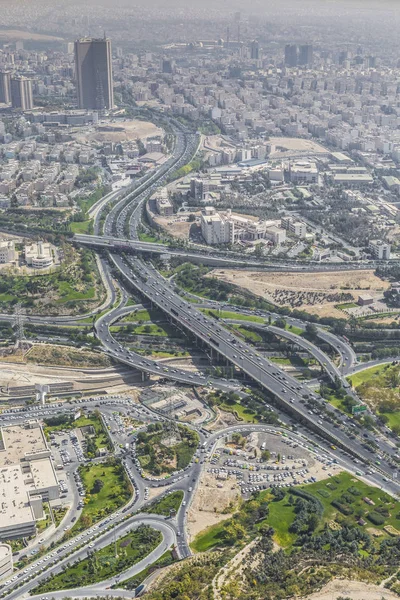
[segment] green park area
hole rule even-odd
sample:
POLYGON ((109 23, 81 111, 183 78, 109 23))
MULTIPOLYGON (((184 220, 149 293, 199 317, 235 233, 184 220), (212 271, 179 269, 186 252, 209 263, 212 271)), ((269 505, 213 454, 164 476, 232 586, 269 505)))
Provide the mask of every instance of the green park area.
POLYGON ((86 455, 90 458, 95 458, 97 454, 98 449, 103 448, 111 450, 112 448, 108 435, 105 429, 99 411, 86 415, 82 415, 78 418, 74 420, 72 415, 63 414, 48 418, 45 422, 45 426, 44 431, 47 438, 56 431, 76 429, 80 429, 84 437, 86 444, 86 455))
POLYGON ((232 413, 238 421, 243 421, 249 423, 256 423, 261 422, 275 424, 279 421, 275 413, 270 411, 265 405, 265 398, 261 395, 254 393, 241 397, 233 392, 226 393, 219 390, 208 394, 207 399, 208 404, 212 407, 217 407, 222 410, 232 413))
POLYGON ((265 319, 256 315, 247 315, 239 313, 229 311, 219 310, 205 309, 201 309, 204 313, 217 318, 223 319, 244 321, 260 323, 261 324, 265 324, 265 319))
POLYGON ((162 534, 147 525, 141 524, 136 529, 132 529, 129 533, 117 540, 116 544, 113 543, 97 551, 88 550, 87 557, 70 566, 66 566, 62 572, 42 582, 33 592, 37 594, 65 589, 78 588, 107 580, 124 572, 144 558, 162 542, 162 534))
POLYGON ((173 428, 160 423, 156 423, 148 426, 147 431, 138 433, 137 438, 137 455, 143 470, 152 475, 167 475, 172 473, 177 470, 185 468, 191 461, 199 443, 199 438, 198 433, 184 426, 176 424, 173 428))
POLYGON ((262 338, 260 334, 253 330, 249 329, 249 328, 238 325, 232 325, 231 327, 241 336, 245 338, 246 341, 254 343, 260 343, 262 342, 262 338))
POLYGON ((86 234, 93 233, 93 220, 88 220, 72 222, 71 221, 70 228, 71 232, 75 234, 86 234))
POLYGON ((287 323, 285 327, 285 330, 294 334, 301 336, 304 334, 304 330, 298 327, 287 323))
POLYGON ((153 502, 142 511, 153 514, 157 514, 165 516, 170 516, 171 511, 178 511, 183 499, 184 495, 183 491, 177 490, 153 502))
POLYGON ((120 583, 114 587, 126 589, 133 590, 137 587, 152 573, 158 569, 165 567, 171 564, 175 561, 172 551, 168 550, 156 561, 142 571, 136 575, 120 583))
POLYGON ((373 555, 378 552, 380 544, 386 540, 396 540, 400 534, 400 503, 378 488, 370 486, 345 471, 335 476, 309 485, 287 489, 273 488, 253 495, 251 499, 243 503, 238 512, 231 518, 210 527, 198 534, 191 545, 196 552, 203 552, 213 548, 230 546, 247 542, 258 534, 264 527, 272 527, 274 542, 289 551, 305 541, 312 544, 313 538, 324 537, 332 544, 334 536, 347 535, 350 529, 353 533, 349 537, 360 540, 363 552, 373 555))
POLYGON ((69 536, 77 533, 86 529, 110 513, 114 512, 122 506, 127 503, 132 493, 132 487, 121 464, 114 459, 108 459, 105 463, 101 463, 81 466, 79 471, 86 494, 84 505, 81 515, 73 527, 68 532, 69 536))
POLYGON ((163 318, 163 314, 159 311, 153 310, 155 311, 149 311, 145 309, 137 309, 128 314, 124 316, 121 322, 144 322, 157 320, 163 318))
POLYGON ((0 310, 9 311, 19 301, 28 313, 40 314, 46 310, 46 315, 68 314, 82 312, 93 306, 95 302, 100 303, 103 292, 102 286, 93 254, 87 250, 77 250, 69 245, 65 244, 60 248, 63 254, 63 261, 61 266, 56 268, 50 273, 24 275, 3 273, 0 283, 0 310))
POLYGON ((398 435, 400 435, 400 364, 387 363, 386 364, 378 365, 351 375, 348 379, 356 390, 360 397, 379 415, 380 419, 398 435))
POLYGON ((367 382, 376 375, 380 375, 385 372, 387 368, 389 363, 385 363, 368 368, 362 370, 355 373, 348 377, 348 379, 351 383, 355 389, 363 383, 367 382))

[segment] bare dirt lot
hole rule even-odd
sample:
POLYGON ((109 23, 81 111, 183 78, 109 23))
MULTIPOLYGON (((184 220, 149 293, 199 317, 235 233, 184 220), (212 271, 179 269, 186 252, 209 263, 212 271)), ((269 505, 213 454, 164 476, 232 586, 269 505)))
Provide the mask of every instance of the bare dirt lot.
POLYGON ((389 287, 389 283, 382 280, 375 276, 373 270, 341 272, 317 273, 293 273, 246 271, 223 269, 215 269, 209 275, 227 282, 237 285, 278 305, 282 306, 286 305, 306 310, 320 316, 334 316, 340 318, 346 318, 346 313, 334 307, 337 303, 356 301, 360 293, 366 293, 376 298, 382 297, 383 291, 389 287), (346 295, 346 299, 340 299, 340 295, 346 295))
MULTIPOLYGON (((278 147, 284 148, 286 151, 297 152, 325 153, 327 152, 327 149, 322 146, 314 141, 298 138, 274 137, 269 138, 269 143, 278 147)), ((272 157, 283 154, 281 153, 283 152, 278 150, 274 153, 270 153, 272 157)))
POLYGON ((188 240, 189 236, 190 229, 193 225, 193 222, 188 222, 188 216, 183 215, 181 216, 174 215, 169 217, 155 216, 154 215, 154 219, 159 226, 168 234, 179 239, 188 240))
POLYGON ((237 485, 232 480, 220 481, 207 472, 203 472, 201 479, 188 513, 188 534, 192 540, 199 532, 232 516, 230 512, 222 514, 222 512, 231 502, 234 507, 239 501, 240 496, 237 485))
POLYGON ((339 596, 345 597, 349 597, 353 600, 398 600, 398 596, 382 587, 376 585, 353 581, 336 579, 330 582, 319 591, 309 596, 307 596, 305 600, 331 600, 335 599, 339 596))
MULTIPOLYGON (((119 142, 128 140, 143 139, 151 136, 162 135, 163 131, 152 123, 139 120, 132 120, 113 123, 107 125, 101 124, 91 133, 84 136, 80 141, 85 142, 89 141, 108 142, 119 142)), ((79 140, 80 136, 78 135, 75 137, 79 140)))

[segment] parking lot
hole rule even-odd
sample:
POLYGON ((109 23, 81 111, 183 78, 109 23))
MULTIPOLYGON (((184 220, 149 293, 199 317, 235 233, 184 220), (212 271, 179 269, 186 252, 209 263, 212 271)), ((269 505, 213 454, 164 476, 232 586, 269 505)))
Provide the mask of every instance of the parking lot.
POLYGON ((275 433, 259 432, 253 432, 248 435, 243 434, 240 447, 230 435, 219 439, 207 458, 209 465, 206 469, 209 474, 222 483, 228 479, 238 484, 242 496, 247 496, 254 492, 273 487, 288 487, 310 483, 330 476, 339 469, 337 461, 325 453, 312 450, 306 443, 290 437, 289 434, 281 435, 275 433), (264 451, 268 451, 268 459, 266 455, 264 451))

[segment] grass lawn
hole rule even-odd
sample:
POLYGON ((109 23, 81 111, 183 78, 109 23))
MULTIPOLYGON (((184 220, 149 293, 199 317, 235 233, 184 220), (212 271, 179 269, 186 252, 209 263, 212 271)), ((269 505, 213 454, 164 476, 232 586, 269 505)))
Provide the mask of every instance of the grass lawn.
POLYGON ((290 365, 292 364, 290 359, 285 357, 275 357, 271 356, 273 357, 268 357, 268 360, 275 363, 285 365, 290 365))
POLYGON ((169 565, 175 562, 172 551, 168 550, 156 561, 135 576, 119 583, 115 587, 127 589, 134 589, 140 585, 152 572, 158 569, 169 565))
POLYGON ((4 293, 0 293, 0 303, 8 303, 14 300, 17 300, 16 296, 10 294, 4 293))
POLYGON ((238 417, 245 422, 254 423, 260 422, 258 418, 256 418, 256 414, 248 408, 238 403, 229 404, 225 403, 222 403, 218 405, 221 409, 235 414, 236 412, 238 417))
POLYGON ((245 339, 251 342, 262 342, 262 338, 260 334, 245 327, 238 325, 232 325, 233 328, 238 332, 243 335, 245 339))
POLYGON ((254 322, 264 324, 266 320, 256 315, 246 315, 239 313, 228 311, 217 310, 207 309, 200 309, 206 314, 212 316, 219 317, 223 319, 241 320, 245 321, 254 322))
POLYGON ((53 515, 56 527, 58 527, 61 522, 68 511, 68 507, 63 507, 61 508, 53 509, 53 515))
POLYGON ((224 530, 224 526, 229 520, 229 519, 221 522, 215 525, 209 527, 202 532, 198 534, 190 545, 192 549, 196 552, 204 552, 210 549, 219 545, 223 545, 223 541, 221 540, 221 536, 224 530))
POLYGON ((157 514, 166 516, 170 516, 170 510, 178 511, 184 496, 184 491, 178 490, 154 502, 142 511, 153 514, 157 514))
POLYGON ((63 304, 71 301, 84 300, 90 300, 94 299, 95 295, 95 290, 93 286, 88 287, 86 291, 82 292, 79 292, 73 288, 73 286, 67 281, 59 281, 58 284, 58 291, 60 295, 60 298, 56 300, 56 304, 63 304))
POLYGON ((88 426, 92 426, 95 431, 95 435, 93 439, 97 449, 106 447, 110 448, 110 442, 107 434, 104 429, 103 424, 100 417, 96 415, 89 416, 82 416, 77 419, 73 424, 74 428, 79 428, 88 426))
MULTIPOLYGON (((384 538, 391 537, 382 529, 389 524, 400 532, 400 503, 377 487, 370 486, 347 472, 342 472, 335 476, 312 484, 308 484, 297 488, 315 497, 322 505, 323 511, 316 531, 322 531, 326 525, 333 521, 340 526, 344 523, 363 529, 368 533, 368 529, 379 530, 383 536, 378 536, 378 543, 384 538), (369 519, 370 514, 383 518, 383 523, 377 524, 369 519), (360 517, 368 523, 364 526, 357 524, 360 517), (362 499, 368 497, 375 505, 370 505, 362 499)), ((295 509, 289 502, 289 490, 286 490, 284 498, 278 501, 274 501, 270 489, 259 493, 255 498, 269 502, 269 515, 262 521, 257 523, 257 528, 264 524, 271 525, 275 531, 274 538, 279 545, 285 548, 290 548, 296 540, 297 534, 291 533, 289 529, 295 518, 295 509)), ((204 530, 197 535, 191 545, 192 549, 197 552, 203 552, 215 547, 226 545, 222 535, 224 528, 232 521, 229 519, 204 530)), ((239 517, 244 511, 245 503, 239 511, 239 517)), ((293 495, 295 502, 297 496, 293 495)))
POLYGON ((152 320, 152 316, 149 311, 145 309, 140 309, 142 310, 137 310, 132 312, 125 316, 122 320, 122 322, 127 322, 146 321, 150 321, 152 320))
POLYGON ((166 324, 161 325, 151 324, 147 324, 145 325, 138 325, 135 329, 133 333, 137 335, 150 335, 154 336, 167 337, 173 333, 170 327, 166 324))
POLYGON ((149 242, 153 243, 164 244, 164 242, 156 237, 146 233, 143 232, 138 234, 139 240, 145 242, 149 242))
POLYGON ((390 428, 396 427, 400 427, 400 411, 395 411, 397 412, 387 412, 379 413, 380 415, 384 415, 387 417, 388 421, 387 426, 390 428))
POLYGON ((359 305, 353 302, 347 302, 349 303, 344 303, 335 305, 335 308, 341 310, 352 308, 357 308, 359 305))
POLYGON ((384 525, 391 525, 400 531, 400 503, 378 488, 370 486, 347 472, 342 473, 327 480, 323 480, 303 487, 304 490, 314 495, 320 500, 324 507, 324 511, 321 526, 341 514, 337 507, 332 506, 332 501, 336 501, 341 498, 342 494, 347 492, 352 500, 349 505, 354 512, 346 517, 353 525, 357 525, 358 514, 366 520, 369 526, 382 531, 382 535, 389 537, 383 530, 384 525), (387 507, 390 516, 385 518, 385 523, 378 525, 369 522, 367 514, 381 507, 387 507), (362 500, 363 497, 369 497, 375 504, 375 506, 370 506, 362 500), (358 492, 358 495, 349 492, 349 488, 358 492))
POLYGON ((38 534, 40 534, 52 524, 52 519, 51 517, 48 503, 47 502, 43 504, 44 512, 44 513, 46 517, 47 518, 39 520, 36 522, 36 526, 38 534))
POLYGON ((301 336, 304 334, 304 330, 296 326, 288 324, 287 325, 286 323, 285 330, 297 335, 301 336))
POLYGON ((69 532, 77 533, 87 528, 108 514, 115 511, 126 503, 130 498, 132 491, 131 485, 128 481, 122 466, 118 464, 94 464, 81 467, 80 472, 83 484, 86 491, 85 503, 80 517, 73 527, 69 532), (99 478, 104 484, 100 491, 91 493, 94 483, 99 478))
POLYGON ((76 222, 71 222, 70 225, 70 229, 72 233, 83 234, 90 233, 92 228, 92 224, 93 224, 92 220, 88 220, 84 221, 76 222))
POLYGON ((289 532, 289 525, 293 522, 295 515, 293 506, 288 503, 287 498, 285 499, 279 502, 270 502, 269 507, 269 516, 267 520, 268 524, 272 526, 275 530, 274 539, 276 543, 283 547, 287 547, 292 545, 297 535, 289 532))
POLYGON ((128 569, 141 560, 156 548, 162 542, 162 533, 142 524, 137 529, 133 530, 123 537, 119 538, 116 545, 117 557, 115 553, 115 547, 113 543, 95 552, 89 554, 88 558, 80 561, 36 587, 35 593, 39 593, 72 588, 93 584, 106 580, 128 569))
POLYGON ((131 322, 148 322, 153 321, 153 323, 161 320, 165 321, 165 317, 161 311, 157 310, 151 310, 149 311, 145 309, 140 309, 132 312, 126 315, 121 319, 120 323, 131 322))
POLYGON ((180 357, 189 356, 189 352, 183 351, 170 352, 166 351, 156 350, 152 350, 151 355, 152 356, 156 358, 161 358, 180 357))
POLYGON ((375 375, 383 373, 387 367, 390 362, 383 364, 374 366, 363 370, 353 374, 347 377, 348 380, 351 381, 353 387, 357 387, 370 379, 375 375))

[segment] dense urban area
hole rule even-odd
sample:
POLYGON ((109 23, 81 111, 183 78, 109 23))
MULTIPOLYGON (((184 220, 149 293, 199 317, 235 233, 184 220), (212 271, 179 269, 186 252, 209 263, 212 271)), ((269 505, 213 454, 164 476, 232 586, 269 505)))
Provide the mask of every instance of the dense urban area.
POLYGON ((400 58, 398 35, 400 8, 390 0, 268 1, 158 2, 47 0, 3 2, 0 29, 0 600, 128 599, 142 596, 152 600, 394 600, 400 596, 400 58))

